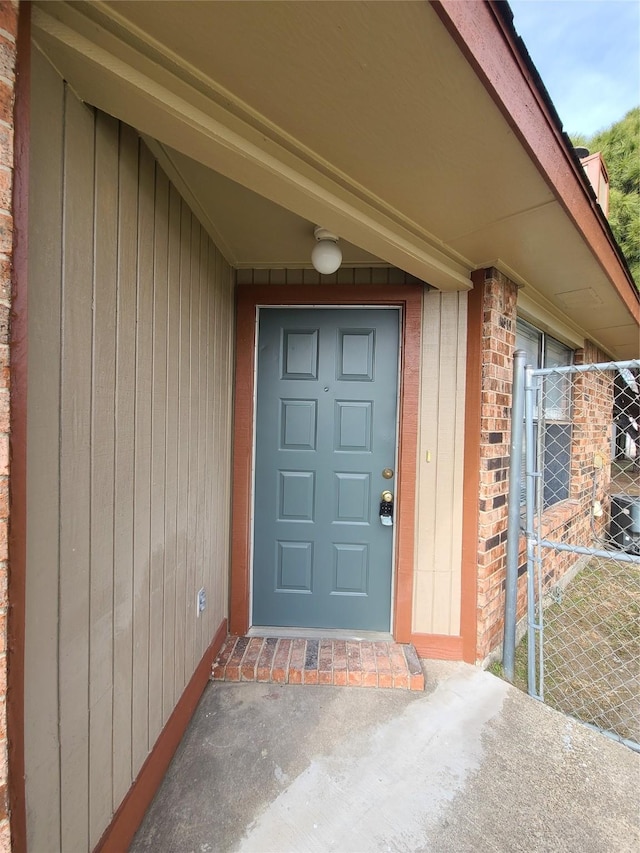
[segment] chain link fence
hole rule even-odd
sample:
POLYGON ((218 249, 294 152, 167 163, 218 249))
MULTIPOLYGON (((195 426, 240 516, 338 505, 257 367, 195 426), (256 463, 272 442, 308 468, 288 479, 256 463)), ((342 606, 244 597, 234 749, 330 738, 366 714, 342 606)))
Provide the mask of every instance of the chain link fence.
POLYGON ((528 692, 550 705, 640 749, 640 727, 640 360, 627 362, 523 369, 524 422, 521 430, 514 417, 514 450, 523 460, 519 533, 525 532, 528 605, 528 692), (521 432, 521 449, 515 447, 521 432))
POLYGON ((552 586, 543 598, 542 629, 543 654, 539 669, 539 687, 543 700, 555 708, 626 740, 640 744, 640 676, 639 671, 640 649, 639 627, 640 607, 640 565, 599 557, 593 557, 585 562, 569 584, 552 586))

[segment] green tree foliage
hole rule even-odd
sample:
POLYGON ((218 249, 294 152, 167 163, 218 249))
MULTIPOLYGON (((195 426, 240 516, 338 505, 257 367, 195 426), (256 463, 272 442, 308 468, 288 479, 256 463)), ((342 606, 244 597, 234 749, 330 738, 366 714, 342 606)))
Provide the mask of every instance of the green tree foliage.
POLYGON ((576 135, 571 137, 574 145, 585 145, 592 153, 601 152, 605 162, 610 181, 610 198, 609 221, 613 232, 627 260, 636 284, 640 289, 640 106, 630 111, 620 120, 607 129, 599 132, 590 137, 576 135))

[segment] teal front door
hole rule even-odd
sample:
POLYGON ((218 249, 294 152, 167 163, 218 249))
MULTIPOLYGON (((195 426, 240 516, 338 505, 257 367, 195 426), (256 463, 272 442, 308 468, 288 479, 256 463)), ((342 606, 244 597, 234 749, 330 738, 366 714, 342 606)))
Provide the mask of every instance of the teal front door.
POLYGON ((399 326, 398 309, 275 309, 260 309, 258 348, 252 612, 253 626, 281 626, 390 631, 393 528, 380 521, 381 491, 388 490, 395 494, 395 475, 399 326))

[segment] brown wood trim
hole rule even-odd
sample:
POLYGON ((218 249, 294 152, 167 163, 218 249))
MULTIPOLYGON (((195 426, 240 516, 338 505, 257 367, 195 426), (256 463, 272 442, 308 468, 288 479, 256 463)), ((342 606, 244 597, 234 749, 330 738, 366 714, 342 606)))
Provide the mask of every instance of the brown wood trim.
POLYGON ((405 301, 403 347, 402 351, 399 446, 399 462, 397 530, 396 580, 395 591, 394 637, 399 643, 407 642, 412 630, 415 546, 415 525, 419 406, 423 288, 419 288, 414 299, 405 301))
POLYGON ((408 642, 411 634, 414 564, 416 470, 419 406, 419 383, 423 286, 417 285, 302 286, 250 285, 237 287, 237 313, 234 439, 234 482, 232 536, 230 625, 232 634, 244 635, 249 628, 249 613, 251 486, 253 443, 253 417, 256 317, 256 305, 351 305, 356 304, 401 306, 404 311, 400 398, 399 460, 395 598, 394 605, 394 636, 400 642, 408 642))
POLYGON ((465 413, 464 439, 463 510, 461 577, 461 620, 462 656, 465 661, 475 664, 477 648, 477 572, 479 517, 480 466, 482 363, 482 336, 484 289, 484 270, 472 273, 473 289, 468 296, 465 413))
POLYGON ((425 634, 415 633, 411 635, 410 641, 415 648, 417 653, 420 658, 441 660, 461 660, 463 657, 463 636, 454 636, 434 634, 425 634))
POLYGON ((496 7, 495 0, 489 2, 461 3, 456 0, 435 0, 432 4, 440 19, 483 83, 487 91, 527 151, 566 212, 586 240, 592 252, 636 322, 640 322, 640 298, 633 282, 621 262, 603 215, 589 194, 581 168, 571 156, 550 108, 548 100, 541 91, 526 63, 516 39, 496 7))
POLYGON ((234 410, 232 531, 230 597, 230 629, 232 634, 245 635, 249 626, 250 556, 251 481, 253 446, 253 422, 255 323, 255 302, 252 292, 253 288, 239 288, 237 298, 236 327, 236 361, 234 410))
POLYGON ((9 606, 8 633, 7 733, 9 748, 9 793, 11 848, 17 853, 27 850, 25 782, 24 727, 24 683, 26 560, 27 365, 28 224, 30 116, 31 3, 21 3, 18 12, 17 55, 14 118, 13 235, 13 263, 10 344, 10 495, 8 597, 9 606))
POLYGON ((212 665, 227 635, 227 620, 223 618, 210 645, 206 651, 134 782, 94 850, 106 853, 120 853, 127 850, 162 780, 189 723, 204 690, 210 679, 212 665))

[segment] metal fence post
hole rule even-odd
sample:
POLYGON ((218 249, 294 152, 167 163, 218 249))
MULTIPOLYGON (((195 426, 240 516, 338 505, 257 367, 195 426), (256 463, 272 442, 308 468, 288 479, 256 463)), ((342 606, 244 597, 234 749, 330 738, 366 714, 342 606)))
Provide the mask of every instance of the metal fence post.
POLYGON ((525 474, 526 480, 525 525, 527 568, 528 658, 528 694, 540 699, 536 683, 536 658, 535 633, 539 627, 536 620, 535 583, 536 532, 535 526, 536 484, 536 454, 534 428, 537 382, 534 378, 534 369, 529 365, 525 369, 525 474))
POLYGON ((525 350, 516 350, 513 357, 513 371, 512 404, 508 504, 508 519, 506 555, 505 604, 503 653, 503 668, 505 676, 510 682, 514 682, 516 634, 518 562, 520 531, 521 475, 522 470, 524 425, 524 373, 526 354, 525 350))

